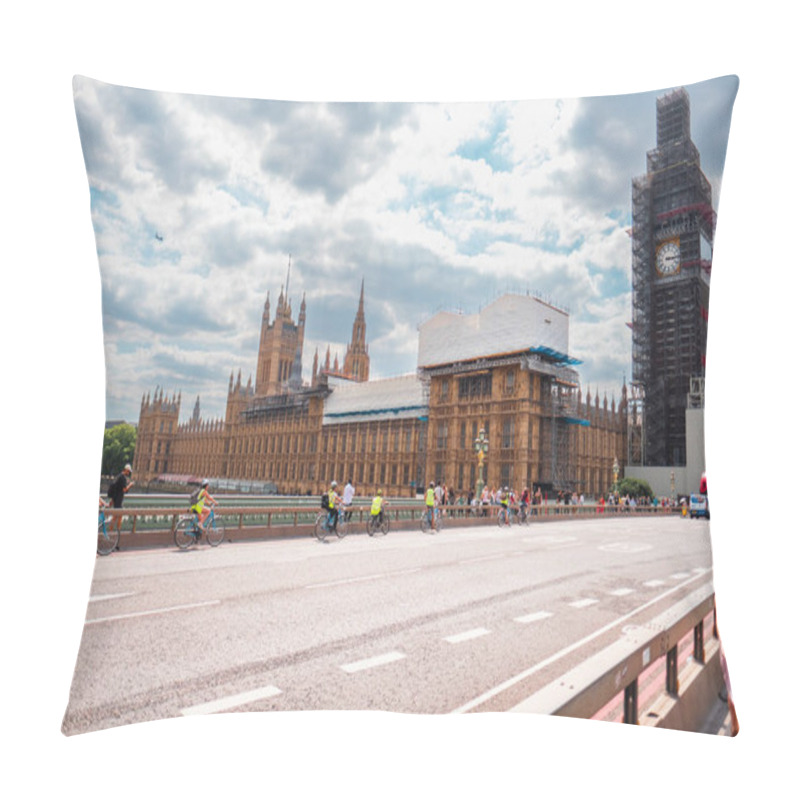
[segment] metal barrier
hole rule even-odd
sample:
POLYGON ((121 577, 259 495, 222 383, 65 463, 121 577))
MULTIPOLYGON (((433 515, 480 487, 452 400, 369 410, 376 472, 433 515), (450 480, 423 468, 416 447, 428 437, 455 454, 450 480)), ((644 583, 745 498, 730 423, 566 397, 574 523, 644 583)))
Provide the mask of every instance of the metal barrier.
MULTIPOLYGON (((701 668, 706 665, 707 650, 718 656, 719 647, 713 586, 710 582, 690 594, 671 609, 644 626, 627 628, 620 639, 542 689, 511 710, 588 719, 594 717, 623 693, 622 723, 639 724, 639 680, 644 672, 652 670, 658 659, 664 658, 666 663, 666 679, 660 696, 667 695, 675 705, 680 701, 682 688, 679 681, 678 658, 679 643, 690 632, 693 637, 692 665, 701 668), (709 614, 713 615, 712 642, 706 643, 704 635, 704 620, 709 614)), ((716 675, 706 692, 706 697, 695 697, 694 701, 706 706, 717 699, 718 688, 716 675)), ((657 724, 662 715, 653 713, 650 722, 657 724)), ((701 717, 708 710, 701 708, 697 710, 701 717)))
MULTIPOLYGON (((321 509, 313 505, 227 507, 221 503, 215 508, 216 516, 234 518, 236 529, 243 530, 248 527, 263 527, 267 529, 313 525, 321 509)), ((593 505, 548 505, 528 507, 528 516, 530 523, 547 520, 585 518, 595 518, 607 515, 639 516, 657 514, 661 515, 679 513, 680 509, 665 507, 639 506, 635 507, 613 506, 597 507, 593 505)), ((190 512, 185 507, 168 507, 105 509, 107 520, 122 516, 131 522, 131 527, 124 530, 131 534, 160 530, 171 530, 180 516, 190 512)), ((493 505, 470 507, 455 504, 442 507, 446 519, 471 525, 483 523, 494 525, 501 506, 493 505)), ((385 512, 394 523, 415 523, 426 509, 425 505, 404 503, 386 507, 385 512)), ((370 505, 360 505, 351 507, 350 514, 360 522, 365 522, 370 510, 370 505)))

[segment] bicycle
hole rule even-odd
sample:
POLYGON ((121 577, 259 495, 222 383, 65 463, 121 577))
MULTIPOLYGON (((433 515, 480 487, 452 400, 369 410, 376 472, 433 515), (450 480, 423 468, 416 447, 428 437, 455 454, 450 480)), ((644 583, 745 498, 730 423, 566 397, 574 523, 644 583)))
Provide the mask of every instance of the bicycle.
POLYGON ((331 528, 328 522, 329 513, 326 511, 322 511, 318 514, 315 522, 314 533, 318 540, 322 541, 326 541, 328 534, 335 533, 339 539, 344 538, 347 534, 347 524, 345 512, 344 513, 340 507, 337 512, 337 521, 335 529, 331 528))
POLYGON ((120 535, 120 531, 115 528, 110 529, 106 522, 106 516, 104 510, 99 509, 98 528, 97 554, 103 556, 108 555, 116 549, 119 543, 120 535))
POLYGON ((421 531, 425 533, 434 533, 440 531, 442 527, 442 516, 438 509, 432 508, 424 511, 420 519, 420 523, 421 531), (431 514, 433 514, 433 525, 431 521, 431 514))
POLYGON ((506 506, 502 506, 500 510, 497 515, 497 523, 499 527, 503 527, 505 525, 510 525, 511 521, 510 515, 510 509, 506 506))
MULTIPOLYGON (((199 518, 197 513, 193 512, 191 514, 183 515, 177 520, 173 529, 173 535, 176 546, 182 550, 186 550, 193 545, 199 542, 203 532, 199 524, 199 518)), ((205 529, 206 539, 210 546, 216 547, 224 540, 225 528, 216 524, 215 511, 212 509, 206 521, 205 529)))
POLYGON ((379 533, 385 535, 389 532, 389 519, 384 515, 370 515, 366 524, 366 529, 369 536, 373 536, 379 533))
POLYGON ((527 506, 520 506, 516 513, 516 520, 519 525, 529 525, 529 517, 530 515, 527 506))

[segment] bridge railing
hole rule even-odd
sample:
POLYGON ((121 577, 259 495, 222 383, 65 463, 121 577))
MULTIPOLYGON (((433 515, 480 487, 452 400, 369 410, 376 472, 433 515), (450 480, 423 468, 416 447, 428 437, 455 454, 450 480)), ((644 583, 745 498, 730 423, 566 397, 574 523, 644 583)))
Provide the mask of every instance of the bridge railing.
POLYGON ((672 608, 643 627, 626 628, 621 638, 523 701, 511 710, 588 719, 612 719, 617 710, 616 720, 630 724, 650 724, 656 726, 698 728, 716 700, 724 681, 719 666, 719 640, 716 622, 715 599, 712 584, 708 583, 688 595, 672 608), (646 717, 641 717, 642 686, 647 681, 648 711, 646 717), (679 652, 688 638, 690 653, 680 670, 679 652), (683 726, 675 721, 676 716, 695 718, 683 726), (658 677, 664 678, 662 685, 658 687, 658 677))
MULTIPOLYGON (((226 506, 223 501, 215 509, 216 515, 225 519, 225 525, 241 530, 249 528, 295 528, 313 525, 321 510, 318 505, 254 506, 226 506)), ((528 507, 529 522, 534 523, 547 520, 585 518, 613 515, 634 516, 675 513, 677 509, 647 506, 626 507, 622 506, 570 505, 549 505, 528 507)), ((189 513, 185 505, 179 507, 169 506, 108 508, 104 510, 107 520, 123 516, 123 531, 133 534, 159 530, 171 530, 180 517, 189 513)), ((446 519, 456 524, 496 524, 500 506, 492 505, 474 507, 448 505, 441 508, 446 519)), ((391 521, 400 525, 413 526, 425 510, 425 504, 409 502, 396 503, 390 502, 385 511, 391 521)), ((351 521, 365 523, 370 512, 370 504, 355 504, 350 509, 351 521)))

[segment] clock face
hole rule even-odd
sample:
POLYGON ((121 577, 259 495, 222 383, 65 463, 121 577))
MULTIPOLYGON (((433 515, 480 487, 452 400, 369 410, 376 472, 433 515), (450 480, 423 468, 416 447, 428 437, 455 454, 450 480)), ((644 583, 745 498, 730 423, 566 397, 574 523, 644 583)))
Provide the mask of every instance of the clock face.
POLYGON ((680 247, 678 241, 672 240, 664 243, 658 248, 656 255, 656 268, 660 275, 673 275, 678 273, 680 269, 680 247))

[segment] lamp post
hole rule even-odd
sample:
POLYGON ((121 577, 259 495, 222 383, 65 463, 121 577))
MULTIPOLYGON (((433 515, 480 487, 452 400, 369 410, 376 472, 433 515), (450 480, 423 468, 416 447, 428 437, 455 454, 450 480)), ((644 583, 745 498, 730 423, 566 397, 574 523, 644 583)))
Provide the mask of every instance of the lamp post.
POLYGON ((618 487, 618 479, 620 470, 620 466, 617 458, 615 455, 612 469, 614 478, 613 487, 612 491, 616 494, 618 487))
POLYGON ((486 454, 489 448, 489 442, 484 429, 480 428, 479 434, 474 443, 474 448, 478 458, 478 479, 476 487, 476 497, 480 502, 480 498, 484 486, 483 473, 483 465, 486 454))

